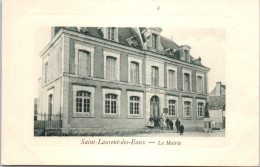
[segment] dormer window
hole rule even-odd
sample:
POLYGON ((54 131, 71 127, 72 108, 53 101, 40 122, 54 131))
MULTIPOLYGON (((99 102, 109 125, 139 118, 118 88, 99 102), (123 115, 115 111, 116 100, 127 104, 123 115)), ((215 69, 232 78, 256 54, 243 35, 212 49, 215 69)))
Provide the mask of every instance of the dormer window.
POLYGON ((152 48, 157 49, 158 47, 157 48, 158 38, 157 40, 158 36, 159 35, 153 34, 152 35, 152 48))
POLYGON ((108 30, 108 39, 111 40, 115 41, 115 28, 113 27, 109 27, 108 30))
POLYGON ((188 50, 184 50, 185 61, 189 61, 189 51, 188 50))

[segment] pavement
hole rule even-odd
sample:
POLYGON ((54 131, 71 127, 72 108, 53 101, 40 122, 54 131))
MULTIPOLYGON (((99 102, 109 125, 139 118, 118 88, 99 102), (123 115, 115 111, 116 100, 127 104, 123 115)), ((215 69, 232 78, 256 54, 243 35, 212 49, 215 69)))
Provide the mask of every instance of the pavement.
POLYGON ((167 130, 157 131, 149 133, 145 133, 133 134, 130 136, 137 137, 158 137, 156 136, 165 137, 179 137, 177 136, 184 137, 225 137, 225 129, 221 129, 223 130, 213 130, 213 131, 209 133, 197 132, 184 132, 183 135, 181 135, 175 131, 167 130))

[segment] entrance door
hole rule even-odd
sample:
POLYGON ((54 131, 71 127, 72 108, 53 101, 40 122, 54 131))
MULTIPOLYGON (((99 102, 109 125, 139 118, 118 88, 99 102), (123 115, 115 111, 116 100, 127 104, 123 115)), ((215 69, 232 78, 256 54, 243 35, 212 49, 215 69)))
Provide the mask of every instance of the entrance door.
POLYGON ((157 116, 155 117, 157 117, 161 116, 159 114, 159 98, 157 96, 153 96, 150 101, 150 112, 153 117, 157 116))

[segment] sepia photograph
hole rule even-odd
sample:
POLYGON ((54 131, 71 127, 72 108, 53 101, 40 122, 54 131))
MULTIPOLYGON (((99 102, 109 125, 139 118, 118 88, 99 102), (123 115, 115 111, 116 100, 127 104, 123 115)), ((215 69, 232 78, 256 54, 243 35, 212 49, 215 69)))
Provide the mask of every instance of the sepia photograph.
POLYGON ((196 1, 188 0, 163 0, 159 1, 149 0, 100 0, 63 0, 25 0, 21 1, 3 0, 2 7, 2 67, 1 132, 1 165, 15 165, 110 166, 259 166, 259 2, 255 0, 242 1, 232 0, 227 1, 201 0, 196 1))
POLYGON ((36 71, 42 71, 37 74, 34 104, 34 136, 141 136, 145 137, 154 136, 206 136, 225 137, 225 95, 226 91, 225 78, 225 58, 226 30, 222 28, 187 28, 179 29, 167 27, 165 28, 153 27, 45 27, 36 31, 37 43, 38 48, 43 48, 37 55, 36 71), (211 41, 216 41, 213 46, 211 41))

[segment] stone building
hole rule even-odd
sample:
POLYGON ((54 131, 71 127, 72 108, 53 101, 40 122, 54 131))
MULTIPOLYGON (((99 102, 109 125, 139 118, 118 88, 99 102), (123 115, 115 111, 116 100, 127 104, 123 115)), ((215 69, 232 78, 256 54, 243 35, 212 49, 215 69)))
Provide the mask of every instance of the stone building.
POLYGON ((216 85, 212 91, 210 92, 209 97, 209 115, 211 119, 215 121, 215 124, 216 128, 220 128, 221 129, 225 128, 225 110, 226 104, 225 100, 226 96, 226 85, 224 85, 220 82, 217 82, 216 85))
POLYGON ((52 37, 50 42, 43 50, 40 54, 42 61, 42 73, 40 91, 40 113, 57 114, 62 113, 62 128, 141 128, 145 127, 150 116, 161 116, 165 110, 168 117, 175 121, 177 117, 184 124, 185 129, 196 130, 200 130, 203 128, 204 106, 207 102, 208 88, 208 76, 209 68, 202 65, 201 58, 195 59, 190 54, 191 47, 186 45, 178 45, 170 39, 161 36, 162 28, 128 28, 106 27, 53 27, 51 34, 52 37))

